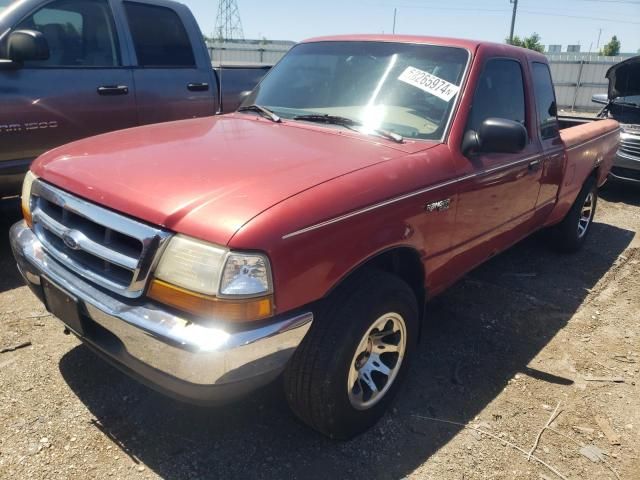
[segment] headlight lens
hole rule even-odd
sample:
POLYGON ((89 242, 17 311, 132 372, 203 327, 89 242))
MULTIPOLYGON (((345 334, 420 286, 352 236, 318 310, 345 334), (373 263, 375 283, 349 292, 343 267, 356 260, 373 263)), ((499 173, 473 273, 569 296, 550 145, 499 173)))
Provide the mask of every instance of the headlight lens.
POLYGON ((205 242, 180 235, 176 235, 171 240, 163 254, 155 272, 156 277, 169 283, 192 291, 212 296, 217 294, 221 270, 225 256, 229 250, 205 242))
POLYGON ((30 171, 28 171, 24 179, 23 184, 21 198, 21 207, 24 218, 30 228, 32 225, 31 202, 31 192, 33 183, 38 177, 30 171))
POLYGON ((271 272, 267 256, 255 253, 239 253, 198 240, 181 235, 176 235, 171 239, 156 268, 155 275, 148 292, 149 297, 163 303, 208 319, 238 322, 264 319, 274 315, 271 272))
POLYGON ((228 297, 237 296, 257 296, 267 294, 271 292, 271 276, 268 259, 265 256, 257 254, 242 254, 232 253, 227 256, 225 265, 221 277, 219 292, 220 296, 228 297))

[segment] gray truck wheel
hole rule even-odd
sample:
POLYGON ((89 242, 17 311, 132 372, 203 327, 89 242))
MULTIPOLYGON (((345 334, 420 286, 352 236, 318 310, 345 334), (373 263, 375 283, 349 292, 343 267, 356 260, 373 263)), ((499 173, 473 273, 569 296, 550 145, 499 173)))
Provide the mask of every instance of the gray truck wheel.
POLYGON ((415 295, 406 283, 396 276, 381 271, 373 270, 350 281, 335 292, 318 314, 311 329, 289 363, 284 375, 285 391, 291 410, 306 424, 331 438, 348 439, 369 428, 379 420, 397 392, 407 368, 408 361, 416 345, 418 330, 418 309, 415 295))
POLYGON ((551 234, 553 245, 557 250, 569 253, 577 251, 582 247, 589 233, 596 209, 598 196, 598 191, 596 181, 594 177, 590 177, 585 183, 577 197, 573 205, 563 220, 551 229, 551 234))

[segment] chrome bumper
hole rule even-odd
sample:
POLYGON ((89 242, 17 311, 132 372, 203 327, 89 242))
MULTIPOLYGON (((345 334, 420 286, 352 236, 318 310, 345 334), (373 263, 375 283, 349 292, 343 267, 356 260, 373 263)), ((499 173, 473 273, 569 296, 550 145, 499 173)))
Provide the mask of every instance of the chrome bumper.
POLYGON ((21 220, 10 229, 10 243, 20 271, 32 290, 45 302, 40 277, 45 276, 48 281, 77 299, 82 317, 87 326, 84 334, 78 337, 121 369, 148 385, 172 396, 198 403, 215 403, 227 401, 250 391, 268 382, 280 373, 310 327, 313 317, 312 313, 306 312, 275 320, 268 324, 249 330, 235 331, 221 327, 207 327, 194 324, 152 303, 129 302, 97 288, 72 273, 48 255, 31 229, 21 220))
POLYGON ((611 179, 630 183, 640 184, 640 156, 635 156, 619 151, 618 151, 614 160, 613 166, 609 176, 611 179))

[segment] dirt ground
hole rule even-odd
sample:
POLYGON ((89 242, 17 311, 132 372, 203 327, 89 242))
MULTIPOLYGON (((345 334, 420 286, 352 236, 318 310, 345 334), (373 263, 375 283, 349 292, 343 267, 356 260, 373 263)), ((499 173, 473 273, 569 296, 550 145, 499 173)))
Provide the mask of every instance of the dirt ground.
POLYGON ((640 189, 610 188, 605 189, 587 246, 580 254, 564 256, 551 252, 537 235, 481 266, 429 306, 429 322, 407 382, 391 412, 371 431, 347 443, 331 442, 298 423, 289 412, 278 384, 265 388, 242 402, 220 409, 205 409, 178 403, 141 386, 94 356, 75 337, 63 335, 61 324, 48 315, 21 281, 11 258, 6 234, 12 219, 5 219, 0 229, 0 349, 30 341, 32 346, 0 354, 0 477, 9 479, 116 478, 243 478, 587 479, 640 479, 640 189), (504 442, 528 451, 558 405, 558 416, 542 434, 534 455, 550 469, 504 442), (579 453, 583 446, 596 446, 594 461, 579 453), (491 436, 466 428, 462 424, 488 432, 491 436))

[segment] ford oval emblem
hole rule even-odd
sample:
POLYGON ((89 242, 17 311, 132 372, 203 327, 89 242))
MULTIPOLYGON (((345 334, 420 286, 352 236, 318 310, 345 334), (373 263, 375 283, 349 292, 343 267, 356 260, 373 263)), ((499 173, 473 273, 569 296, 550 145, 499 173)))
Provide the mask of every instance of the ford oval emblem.
POLYGON ((68 231, 70 232, 65 232, 62 237, 62 239, 65 245, 69 248, 73 250, 77 250, 79 247, 79 243, 75 235, 74 236, 75 231, 68 231))

